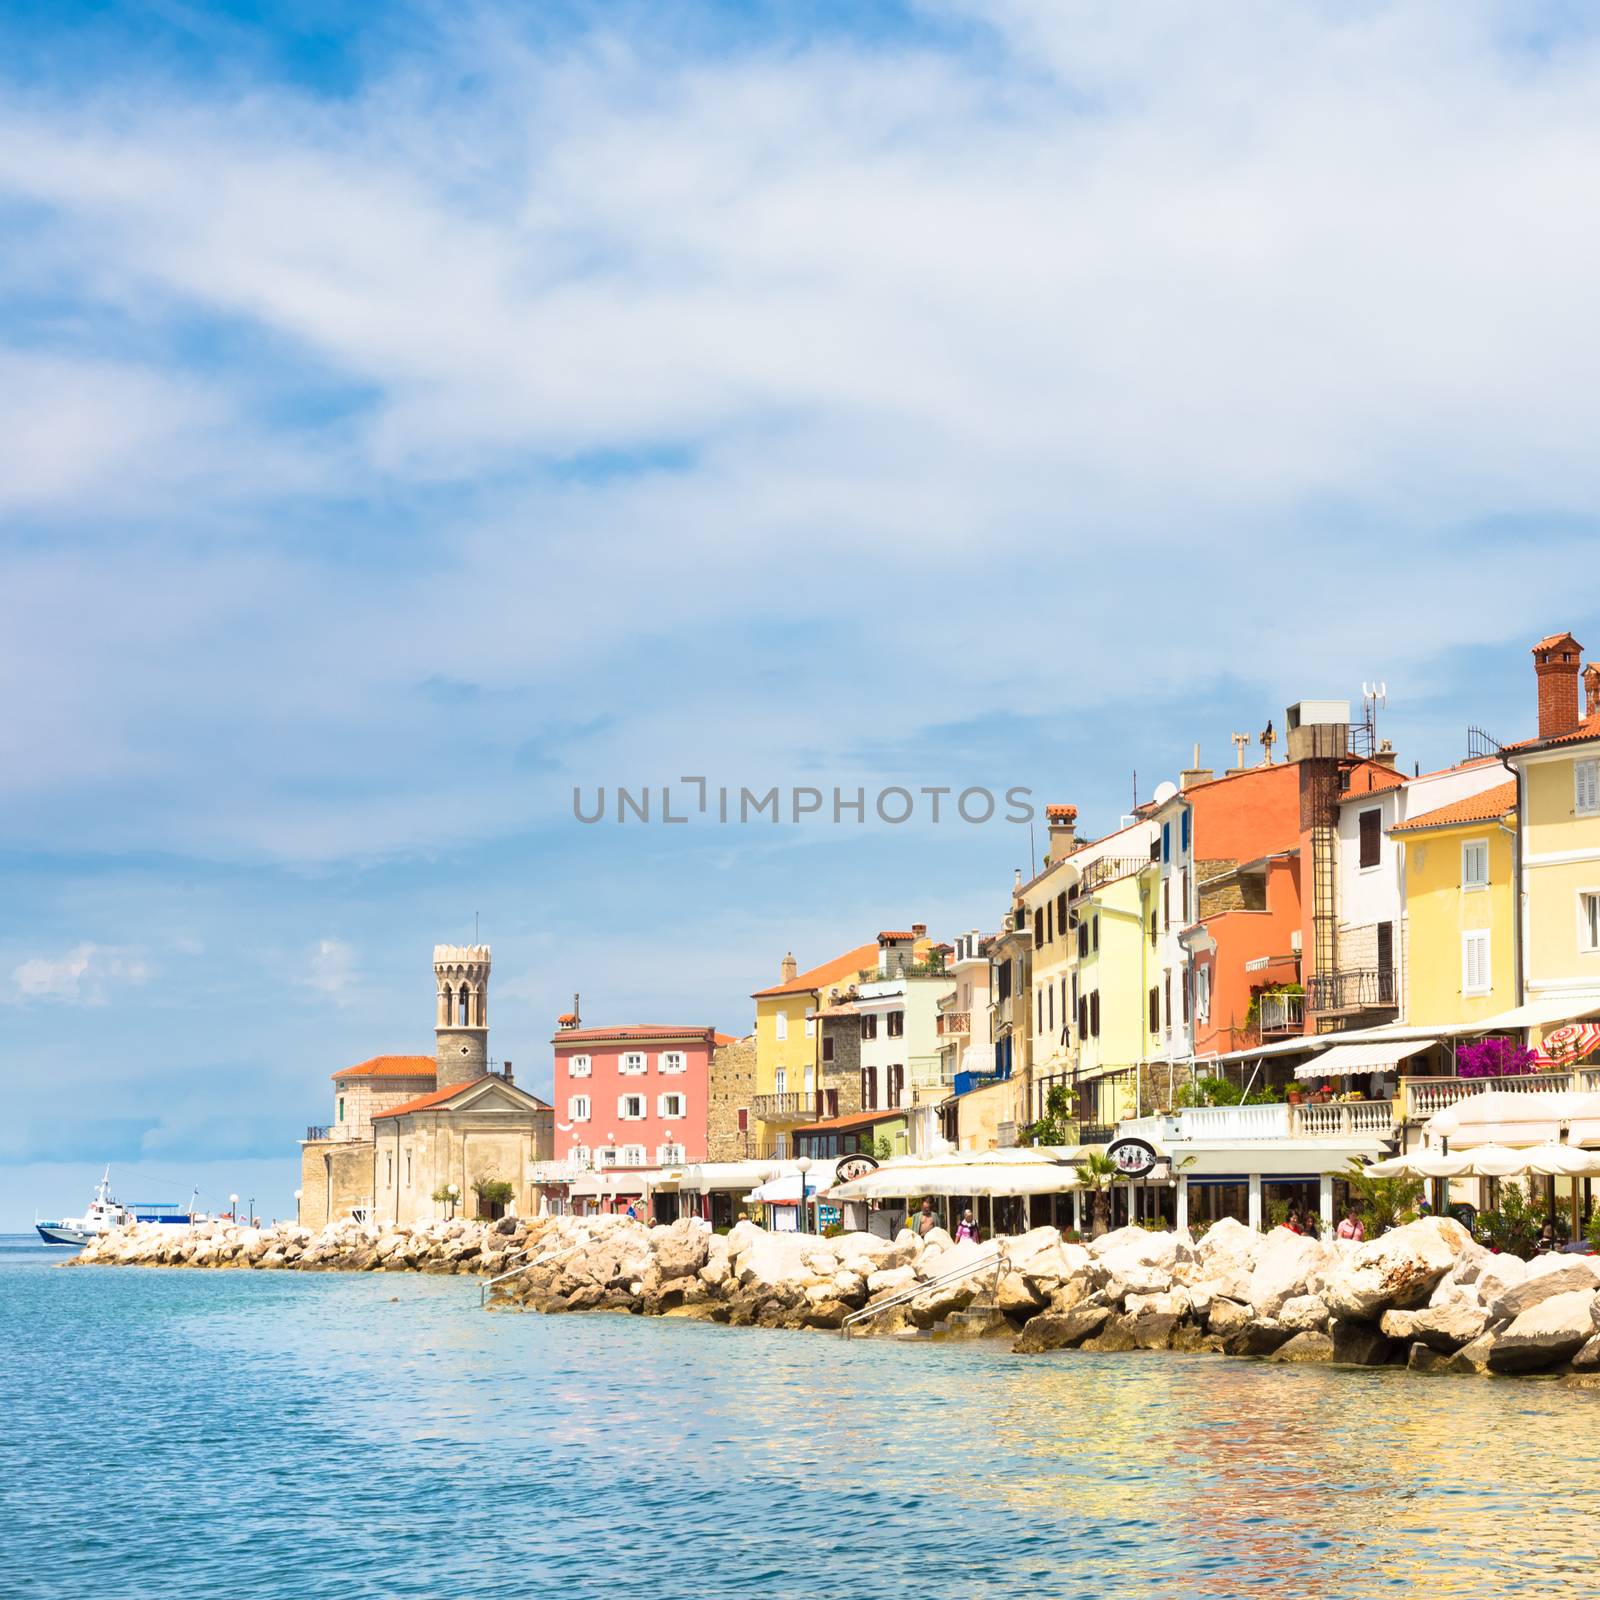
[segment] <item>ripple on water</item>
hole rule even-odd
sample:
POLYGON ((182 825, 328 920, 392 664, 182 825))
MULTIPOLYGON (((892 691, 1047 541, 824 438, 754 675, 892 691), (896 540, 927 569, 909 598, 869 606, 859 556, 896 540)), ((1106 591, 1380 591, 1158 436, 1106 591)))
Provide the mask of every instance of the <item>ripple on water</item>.
POLYGON ((1600 1458, 1600 1398, 1552 1386, 1277 1367, 1200 1356, 1019 1357, 964 1345, 912 1346, 614 1317, 483 1316, 472 1280, 46 1269, 57 1255, 0 1243, 0 1332, 10 1357, 0 1452, 0 1593, 22 1597, 287 1597, 601 1595, 829 1600, 897 1590, 924 1600, 1157 1593, 1184 1596, 1527 1596, 1587 1588, 1590 1554, 1584 1499, 1600 1458))

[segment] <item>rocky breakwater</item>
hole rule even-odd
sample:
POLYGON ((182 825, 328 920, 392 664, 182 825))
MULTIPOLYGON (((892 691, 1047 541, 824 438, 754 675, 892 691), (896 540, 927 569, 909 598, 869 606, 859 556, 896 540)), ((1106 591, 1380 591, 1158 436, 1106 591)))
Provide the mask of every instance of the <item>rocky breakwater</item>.
POLYGON ((530 1226, 513 1217, 490 1223, 462 1220, 386 1229, 370 1223, 338 1222, 316 1231, 285 1223, 263 1228, 223 1222, 198 1223, 184 1229, 150 1223, 117 1229, 92 1240, 67 1265, 113 1265, 320 1271, 408 1271, 494 1275, 519 1262, 529 1242, 530 1226))
POLYGON ((855 1311, 877 1305, 886 1309, 859 1326, 872 1334, 1007 1335, 1018 1352, 1162 1350, 1209 1351, 1281 1362, 1402 1363, 1417 1371, 1483 1374, 1561 1372, 1600 1384, 1600 1259, 1562 1255, 1524 1261, 1484 1250, 1455 1221, 1428 1217, 1361 1245, 1320 1241, 1279 1229, 1265 1235, 1225 1220, 1195 1240, 1187 1233, 1123 1229, 1080 1247, 1047 1228, 991 1244, 953 1243, 941 1229, 920 1240, 908 1231, 891 1240, 858 1234, 827 1238, 768 1233, 744 1222, 722 1237, 689 1223, 656 1229, 612 1218, 562 1219, 539 1223, 524 1270, 497 1288, 492 1304, 551 1312, 604 1309, 774 1327, 837 1328, 855 1311), (947 1284, 936 1280, 981 1263, 982 1270, 947 1284))

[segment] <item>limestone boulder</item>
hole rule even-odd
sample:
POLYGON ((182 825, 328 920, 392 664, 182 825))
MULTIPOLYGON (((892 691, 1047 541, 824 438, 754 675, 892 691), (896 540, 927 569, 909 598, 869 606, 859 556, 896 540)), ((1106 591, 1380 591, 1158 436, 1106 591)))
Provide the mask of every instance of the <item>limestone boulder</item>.
POLYGON ((1471 1241, 1465 1229, 1451 1218, 1430 1217, 1402 1226, 1346 1252, 1331 1273, 1322 1294, 1333 1314, 1346 1321, 1375 1323, 1385 1309, 1410 1308, 1425 1303, 1471 1241))
POLYGON ((1268 1359, 1274 1362, 1289 1363, 1326 1363, 1334 1360, 1334 1347, 1332 1338, 1325 1332, 1314 1329, 1304 1329, 1294 1333, 1288 1340, 1270 1353, 1268 1359))
POLYGON ((1323 1282, 1322 1268, 1335 1256, 1332 1247, 1316 1239, 1280 1227, 1272 1231, 1258 1255, 1250 1277, 1250 1303, 1259 1314, 1275 1318, 1286 1301, 1312 1292, 1312 1285, 1323 1282))
POLYGON ((1120 1302, 1130 1295, 1147 1295, 1166 1292, 1173 1287, 1172 1273, 1162 1266, 1130 1260, 1126 1256, 1114 1255, 1102 1259, 1095 1264, 1094 1280, 1109 1301, 1120 1302))
POLYGON ((693 1224, 676 1223, 667 1228, 656 1230, 652 1241, 654 1264, 663 1279, 694 1276, 708 1262, 710 1236, 708 1230, 693 1224))
POLYGON ((1380 1330, 1386 1337, 1405 1342, 1419 1342, 1437 1351, 1450 1353, 1471 1342, 1484 1332, 1488 1319, 1483 1307, 1472 1301, 1457 1300, 1412 1310, 1388 1310, 1380 1318, 1380 1330))
POLYGON ((810 1241, 795 1235, 768 1233, 757 1229, 757 1236, 734 1257, 735 1269, 739 1282, 746 1286, 759 1285, 802 1284, 814 1275, 805 1258, 811 1253, 810 1241))
POLYGON ((1207 1319, 1207 1325, 1210 1332, 1227 1339, 1241 1332, 1252 1321, 1252 1308, 1229 1298, 1215 1297, 1211 1302, 1207 1319))
POLYGON ((1209 1267, 1220 1259, 1240 1259, 1252 1268, 1265 1244, 1265 1239, 1262 1234, 1233 1218, 1224 1218, 1210 1225, 1195 1246, 1195 1257, 1200 1266, 1209 1267))
POLYGON ((1049 1312, 1033 1318, 1027 1323, 1012 1349, 1018 1353, 1037 1353, 1064 1348, 1074 1348, 1099 1331, 1111 1315, 1110 1307, 1082 1305, 1064 1313, 1049 1312))
POLYGON ((1010 1316, 1031 1316, 1045 1304, 1048 1297, 1032 1280, 1020 1272, 1013 1270, 1002 1273, 994 1292, 995 1304, 1000 1311, 1010 1316))
POLYGON ((1394 1352, 1394 1342, 1372 1322, 1336 1318, 1331 1322, 1329 1330, 1334 1361, 1342 1365, 1376 1366, 1385 1364, 1394 1352))
POLYGON ((1489 1317, 1496 1322, 1514 1320, 1544 1301, 1559 1295, 1586 1291, 1592 1295, 1600 1285, 1586 1258, 1572 1256, 1550 1255, 1530 1264, 1522 1280, 1495 1297, 1489 1305, 1489 1317))
MULTIPOLYGON (((995 1251, 992 1245, 964 1239, 936 1250, 930 1247, 923 1252, 918 1264, 919 1275, 925 1279, 932 1279, 954 1272, 977 1268, 980 1264, 994 1259, 995 1251)), ((988 1275, 983 1273, 974 1273, 974 1281, 988 1275)))
POLYGON ((919 1280, 913 1266, 905 1265, 873 1271, 865 1280, 868 1293, 875 1298, 896 1293, 919 1280))
POLYGON ((977 1285, 970 1279, 947 1284, 924 1291, 909 1302, 906 1308, 908 1318, 914 1326, 923 1329, 931 1328, 957 1311, 965 1310, 971 1304, 977 1293, 977 1285))
POLYGON ((925 1235, 913 1235, 918 1241, 919 1253, 925 1255, 931 1252, 942 1251, 952 1246, 954 1242, 952 1235, 941 1226, 935 1226, 925 1235))
POLYGON ((1596 1332, 1593 1288, 1586 1287, 1550 1295, 1520 1313, 1510 1325, 1495 1335, 1487 1358, 1491 1371, 1506 1373, 1536 1370, 1567 1361, 1592 1339, 1596 1332))
POLYGON ((1489 1357, 1495 1341, 1495 1334, 1486 1332, 1446 1358, 1442 1370, 1453 1373, 1485 1375, 1489 1370, 1489 1357))
POLYGON ((1100 1261, 1109 1262, 1114 1258, 1119 1262, 1137 1263, 1164 1268, 1169 1274, 1179 1261, 1193 1259, 1194 1253, 1187 1233, 1180 1234, 1170 1231, 1154 1231, 1129 1225, 1107 1233, 1092 1241, 1088 1247, 1089 1253, 1100 1261))
POLYGON ((1326 1331, 1330 1319, 1326 1303, 1317 1295, 1292 1296, 1283 1301, 1277 1312, 1277 1320, 1295 1333, 1321 1333, 1326 1331))

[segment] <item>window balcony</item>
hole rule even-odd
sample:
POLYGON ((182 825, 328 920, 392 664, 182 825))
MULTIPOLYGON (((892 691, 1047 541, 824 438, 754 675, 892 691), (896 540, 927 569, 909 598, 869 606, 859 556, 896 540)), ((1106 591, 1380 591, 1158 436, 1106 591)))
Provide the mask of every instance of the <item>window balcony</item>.
POLYGON ((790 1091, 755 1096, 750 1104, 753 1115, 764 1123, 779 1125, 799 1125, 819 1120, 822 1114, 822 1094, 816 1091, 790 1091))
POLYGON ((1302 1034, 1304 1030, 1306 998, 1304 994, 1264 992, 1259 997, 1259 1029, 1262 1039, 1302 1034))
POLYGON ((937 1019, 937 1031, 940 1036, 969 1035, 971 1028, 971 1011, 951 1011, 939 1015, 937 1019))
POLYGON ((1311 1014, 1322 1016, 1346 1014, 1372 1010, 1396 1009, 1398 1005, 1398 981, 1396 971, 1392 968, 1354 968, 1314 974, 1307 980, 1306 1007, 1311 1014))

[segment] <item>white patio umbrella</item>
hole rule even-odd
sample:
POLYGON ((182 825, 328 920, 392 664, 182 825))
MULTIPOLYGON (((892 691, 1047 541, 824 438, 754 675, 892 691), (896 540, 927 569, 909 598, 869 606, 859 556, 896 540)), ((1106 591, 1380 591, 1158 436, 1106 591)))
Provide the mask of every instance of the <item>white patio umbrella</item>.
POLYGON ((1600 1176, 1600 1152, 1549 1143, 1516 1149, 1496 1144, 1485 1144, 1463 1152, 1446 1155, 1422 1149, 1372 1164, 1365 1170, 1376 1177, 1404 1176, 1423 1178, 1542 1176, 1600 1176))

